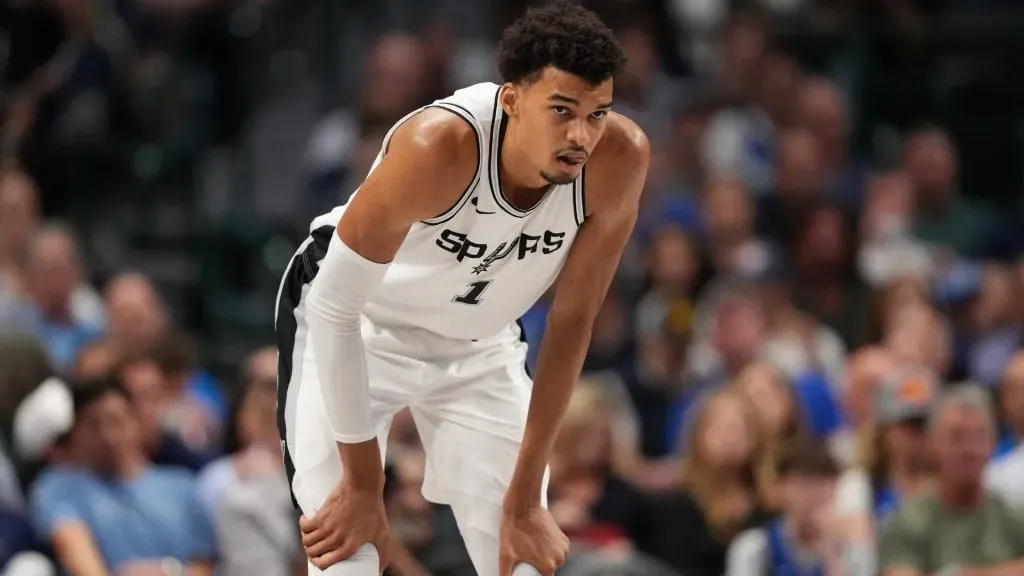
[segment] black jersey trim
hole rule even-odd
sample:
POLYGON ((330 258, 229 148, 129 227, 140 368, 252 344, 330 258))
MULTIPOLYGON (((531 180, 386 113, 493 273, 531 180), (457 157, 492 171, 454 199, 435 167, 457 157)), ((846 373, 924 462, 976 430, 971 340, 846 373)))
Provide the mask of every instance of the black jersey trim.
POLYGON ((451 102, 437 102, 424 108, 434 107, 442 109, 454 114, 466 121, 472 128, 476 137, 477 162, 474 177, 462 194, 450 208, 435 217, 420 221, 421 223, 432 226, 441 224, 450 220, 463 208, 471 196, 473 191, 480 182, 482 171, 482 165, 484 161, 484 141, 483 134, 474 117, 466 108, 451 102))
POLYGON ((581 168, 581 172, 579 177, 575 183, 574 207, 576 211, 577 224, 582 225, 586 218, 585 174, 586 168, 585 165, 581 168))
POLYGON ((494 109, 492 116, 491 139, 491 156, 488 168, 488 182, 492 196, 497 206, 506 213, 516 218, 525 218, 538 209, 559 185, 551 184, 544 193, 533 206, 526 210, 522 210, 514 206, 504 193, 501 186, 500 173, 501 152, 506 131, 508 119, 500 105, 499 98, 502 90, 500 86, 495 94, 494 109))

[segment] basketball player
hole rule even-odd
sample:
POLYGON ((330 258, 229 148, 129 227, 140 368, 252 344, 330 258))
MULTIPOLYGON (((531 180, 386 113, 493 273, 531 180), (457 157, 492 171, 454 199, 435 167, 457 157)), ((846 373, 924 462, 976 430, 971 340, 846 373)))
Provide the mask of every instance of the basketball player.
POLYGON ((592 326, 635 222, 648 164, 649 146, 644 133, 631 121, 612 112, 612 79, 624 60, 613 34, 590 11, 562 3, 530 11, 505 32, 498 57, 504 85, 476 84, 408 115, 389 131, 372 170, 348 204, 312 221, 311 234, 289 265, 281 286, 276 318, 279 346, 279 426, 294 497, 304 515, 299 524, 312 575, 373 576, 388 562, 388 529, 382 498, 382 456, 392 415, 409 406, 426 450, 425 498, 451 506, 475 568, 483 576, 553 572, 565 561, 569 543, 545 508, 546 462, 589 345, 592 326), (526 345, 516 320, 558 279, 535 378, 525 372, 526 345))

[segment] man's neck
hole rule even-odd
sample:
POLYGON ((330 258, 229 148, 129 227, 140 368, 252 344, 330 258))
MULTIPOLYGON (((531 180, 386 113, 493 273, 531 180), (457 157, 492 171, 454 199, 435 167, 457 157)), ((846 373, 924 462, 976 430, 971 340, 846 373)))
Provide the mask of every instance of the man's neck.
POLYGON ((39 308, 42 318, 49 322, 61 324, 71 324, 73 321, 73 316, 69 306, 54 306, 52 307, 41 307, 39 308))
POLYGON ((147 462, 141 455, 137 456, 133 455, 125 458, 117 464, 115 475, 119 480, 133 480, 139 477, 147 468, 147 462))
POLYGON ((939 495, 940 499, 947 507, 958 510, 968 510, 976 508, 982 503, 984 492, 981 481, 967 484, 940 483, 939 488, 939 495))
POLYGON ((920 468, 909 463, 895 463, 890 471, 890 476, 893 485, 898 492, 903 493, 913 493, 924 483, 928 481, 928 474, 920 468))
POLYGON ((812 551, 817 549, 821 536, 821 532, 817 529, 808 523, 802 522, 788 515, 784 520, 784 526, 786 531, 799 548, 805 551, 812 551))
POLYGON ((516 144, 516 140, 513 136, 517 128, 513 120, 505 116, 499 128, 500 132, 499 183, 502 193, 518 208, 528 208, 537 202, 550 186, 536 173, 531 174, 532 169, 532 163, 523 150, 516 144))

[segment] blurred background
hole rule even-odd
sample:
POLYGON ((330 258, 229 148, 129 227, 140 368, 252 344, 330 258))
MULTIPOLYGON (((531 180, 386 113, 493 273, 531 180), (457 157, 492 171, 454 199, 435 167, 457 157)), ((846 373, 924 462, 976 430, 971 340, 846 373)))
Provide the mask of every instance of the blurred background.
MULTIPOLYGON (((630 60, 615 85, 617 111, 635 119, 650 136, 654 155, 636 232, 594 330, 592 346, 553 459, 552 511, 575 544, 564 574, 776 575, 778 517, 801 527, 800 545, 826 560, 828 576, 874 574, 888 562, 882 526, 911 496, 941 483, 950 466, 922 423, 934 398, 965 384, 985 392, 997 405, 998 435, 980 435, 974 448, 992 462, 977 471, 1008 508, 1024 501, 1024 357, 1024 195, 1024 4, 1011 0, 596 0, 583 2, 615 30, 630 60), (763 565, 743 563, 747 549, 765 549, 763 565), (793 483, 793 476, 828 481, 821 499, 812 483, 793 483), (831 561, 852 551, 868 559, 864 565, 831 561)), ((530 3, 504 0, 4 0, 0 12, 0 559, 6 575, 183 574, 305 574, 275 428, 274 302, 280 275, 313 216, 343 202, 364 177, 388 128, 405 113, 468 84, 497 80, 494 52, 501 31, 530 3), (128 395, 97 393, 74 384, 114 373, 122 379, 128 395)), ((422 452, 409 415, 400 413, 392 430, 387 505, 399 546, 391 572, 401 575, 473 575, 450 512, 421 498, 422 452)), ((548 305, 543 300, 523 318, 535 355, 548 305)), ((1024 558, 1024 538, 1019 539, 999 559, 1024 558)))

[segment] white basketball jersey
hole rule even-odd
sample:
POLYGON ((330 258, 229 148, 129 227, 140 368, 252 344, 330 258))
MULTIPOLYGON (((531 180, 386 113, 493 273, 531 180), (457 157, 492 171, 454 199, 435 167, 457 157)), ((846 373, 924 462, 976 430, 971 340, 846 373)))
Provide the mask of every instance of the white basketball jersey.
MULTIPOLYGON (((513 207, 500 188, 499 167, 505 114, 498 102, 500 86, 488 82, 463 89, 428 106, 442 108, 459 116, 473 127, 478 139, 478 170, 465 192, 448 211, 432 219, 413 224, 380 285, 363 312, 377 324, 419 327, 450 338, 475 339, 496 335, 524 314, 552 284, 561 269, 584 216, 583 174, 570 184, 553 186, 536 206, 526 212, 513 207)), ((311 231, 326 225, 336 226, 346 206, 341 206, 313 221, 311 231)), ((420 110, 406 116, 388 132, 372 171, 382 159, 394 130, 420 110)))

